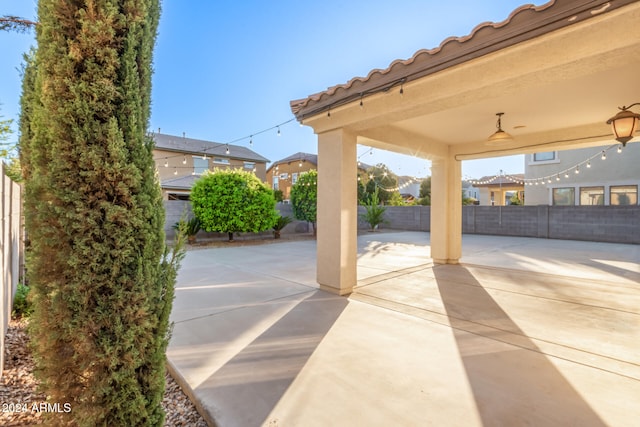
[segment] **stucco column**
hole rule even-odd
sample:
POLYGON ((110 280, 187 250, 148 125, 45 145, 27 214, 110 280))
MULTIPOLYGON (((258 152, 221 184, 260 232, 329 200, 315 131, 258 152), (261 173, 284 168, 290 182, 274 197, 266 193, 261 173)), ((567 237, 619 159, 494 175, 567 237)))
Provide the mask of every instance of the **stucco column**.
POLYGON ((430 236, 431 256, 435 263, 444 264, 457 264, 462 252, 462 196, 461 173, 461 162, 451 157, 439 157, 433 159, 431 169, 432 173, 431 190, 431 226, 430 236))
POLYGON ((318 153, 317 256, 317 279, 321 289, 342 295, 350 293, 357 280, 356 262, 357 258, 357 166, 356 137, 340 129, 318 135, 318 153))

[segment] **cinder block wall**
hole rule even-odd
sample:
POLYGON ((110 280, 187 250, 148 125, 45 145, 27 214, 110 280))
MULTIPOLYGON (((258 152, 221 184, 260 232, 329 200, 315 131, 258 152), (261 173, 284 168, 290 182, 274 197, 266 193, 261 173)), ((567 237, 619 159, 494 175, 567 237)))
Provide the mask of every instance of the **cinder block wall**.
MULTIPOLYGON (((464 206, 462 214, 462 233, 530 237, 604 242, 640 244, 640 206, 541 206, 464 206)), ((387 206, 385 213, 386 223, 379 227, 385 229, 420 231, 430 231, 430 206, 387 206)), ((172 225, 179 220, 183 212, 191 214, 190 203, 185 201, 165 201, 166 223, 165 229, 169 238, 173 237, 172 225)), ((308 233, 312 230, 308 223, 296 220, 285 228, 282 233, 308 233)), ((361 217, 365 212, 365 207, 358 206, 358 229, 365 230, 370 227, 361 217)), ((277 204, 281 215, 293 217, 291 205, 277 204)), ((204 233, 203 237, 222 234, 204 233)))

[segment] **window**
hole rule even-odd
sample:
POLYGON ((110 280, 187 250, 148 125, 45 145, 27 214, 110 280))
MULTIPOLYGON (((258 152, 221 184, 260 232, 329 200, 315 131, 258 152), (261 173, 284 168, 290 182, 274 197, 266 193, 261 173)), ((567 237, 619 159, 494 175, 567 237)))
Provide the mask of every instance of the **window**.
POLYGON ((288 179, 288 173, 282 173, 279 175, 279 179, 284 180, 288 179))
POLYGON ((298 179, 298 173, 292 173, 292 184, 296 184, 296 183, 298 179))
POLYGON ((255 162, 251 162, 245 161, 244 164, 244 169, 249 170, 253 170, 255 167, 255 162))
POLYGON ((213 162, 216 164, 224 164, 228 165, 230 163, 229 159, 225 158, 213 158, 213 162))
POLYGON ((548 152, 534 153, 533 156, 533 161, 536 162, 551 161, 556 160, 556 153, 557 152, 553 151, 552 152, 548 152))
POLYGON ((553 188, 553 205, 560 206, 573 206, 575 203, 575 189, 572 187, 565 188, 553 188))
POLYGON ((208 159, 204 159, 201 157, 197 156, 193 156, 193 160, 194 168, 193 170, 194 174, 201 174, 205 172, 205 171, 209 169, 209 164, 208 159))
POLYGON ((626 186, 610 186, 610 205, 638 205, 638 185, 628 185, 626 186))
POLYGON ((272 180, 272 184, 273 190, 278 190, 279 188, 279 181, 278 176, 274 175, 272 180))
POLYGON ((168 200, 178 200, 189 201, 190 199, 190 197, 188 193, 169 193, 168 196, 168 200))
POLYGON ((604 205, 604 187, 600 186, 594 187, 580 187, 580 205, 604 205))

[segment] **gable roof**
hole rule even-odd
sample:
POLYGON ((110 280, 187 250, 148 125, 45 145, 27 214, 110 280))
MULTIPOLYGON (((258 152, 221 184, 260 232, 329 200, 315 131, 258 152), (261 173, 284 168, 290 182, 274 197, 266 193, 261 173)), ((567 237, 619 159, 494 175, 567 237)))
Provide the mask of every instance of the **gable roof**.
POLYGON ((317 154, 314 154, 302 152, 298 152, 279 160, 275 161, 267 168, 267 173, 276 166, 287 163, 294 162, 303 161, 311 163, 317 167, 317 158, 318 158, 317 154))
POLYGON ((317 158, 318 158, 317 154, 314 154, 302 152, 297 153, 293 154, 284 158, 274 162, 274 165, 279 164, 302 160, 307 161, 317 166, 317 158))
POLYGON ((419 50, 410 59, 393 61, 386 69, 374 69, 365 77, 355 77, 346 83, 331 87, 324 91, 290 102, 291 110, 300 122, 304 119, 377 93, 384 92, 407 83, 514 45, 583 21, 600 14, 625 6, 639 0, 619 0, 615 1, 595 0, 552 0, 540 6, 528 4, 519 7, 512 12, 506 20, 498 23, 485 22, 478 25, 465 37, 448 37, 437 48, 419 50))
POLYGON ((210 156, 220 156, 233 159, 267 163, 269 160, 255 152, 245 147, 236 145, 222 143, 170 135, 158 133, 154 133, 152 136, 155 142, 155 148, 161 150, 200 155, 206 154, 210 156), (230 154, 225 154, 228 146, 230 154))
MULTIPOLYGON (((274 167, 286 163, 302 161, 309 162, 317 167, 318 161, 318 155, 316 154, 301 152, 296 153, 279 160, 275 161, 267 168, 267 172, 271 170, 274 167)), ((358 168, 365 171, 372 166, 359 161, 358 164, 358 168)))

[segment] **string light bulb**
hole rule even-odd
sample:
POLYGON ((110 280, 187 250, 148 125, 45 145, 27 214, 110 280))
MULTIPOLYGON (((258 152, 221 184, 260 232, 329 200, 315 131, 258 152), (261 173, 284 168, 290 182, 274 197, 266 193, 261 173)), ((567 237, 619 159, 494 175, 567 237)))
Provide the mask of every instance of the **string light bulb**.
POLYGON ((576 166, 575 173, 575 174, 579 174, 580 173, 579 166, 576 166))
POLYGON ((175 167, 174 170, 174 175, 178 175, 177 167, 175 167))
POLYGON ((587 168, 591 168, 591 164, 590 161, 588 161, 586 166, 587 168))
POLYGON ((617 153, 620 154, 622 151, 622 145, 620 145, 622 144, 618 145, 617 149, 617 153))
POLYGON ((603 149, 601 157, 602 160, 606 160, 606 153, 603 149))
POLYGON ((567 178, 569 178, 569 175, 566 171, 564 177, 567 178))
POLYGON ((280 126, 277 126, 277 136, 281 136, 280 126))
POLYGON ((168 160, 166 157, 165 160, 164 166, 165 168, 168 167, 168 160))
POLYGON ((556 177, 556 181, 560 181, 560 176, 559 173, 556 177))
POLYGON ((229 155, 230 151, 228 144, 226 145, 226 149, 225 151, 226 155, 229 155))
POLYGON ((186 156, 183 156, 183 162, 182 160, 183 165, 186 165, 187 161, 186 156))

